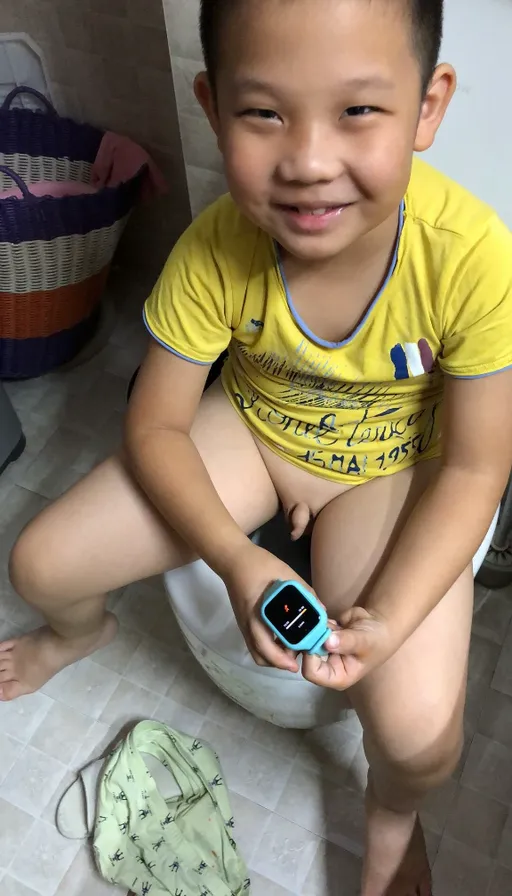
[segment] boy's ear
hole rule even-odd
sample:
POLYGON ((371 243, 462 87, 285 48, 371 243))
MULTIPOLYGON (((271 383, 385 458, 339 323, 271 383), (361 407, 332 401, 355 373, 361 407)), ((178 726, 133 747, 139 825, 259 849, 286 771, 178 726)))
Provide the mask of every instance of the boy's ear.
POLYGON ((443 120, 457 87, 457 77, 454 68, 447 64, 441 64, 436 69, 422 104, 414 148, 416 152, 423 152, 430 148, 434 142, 438 130, 443 120))
POLYGON ((194 92, 197 99, 208 119, 212 128, 217 136, 219 136, 219 122, 215 97, 206 72, 202 71, 196 76, 194 82, 194 92))

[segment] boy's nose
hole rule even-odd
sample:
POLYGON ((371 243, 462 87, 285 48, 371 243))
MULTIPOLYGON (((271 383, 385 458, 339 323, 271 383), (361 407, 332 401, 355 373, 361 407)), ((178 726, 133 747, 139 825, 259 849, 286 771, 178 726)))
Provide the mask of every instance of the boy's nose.
POLYGON ((332 139, 332 135, 327 135, 323 129, 315 128, 310 128, 289 135, 278 166, 278 172, 281 179, 288 183, 314 184, 321 182, 331 182, 339 178, 343 171, 344 166, 339 154, 339 145, 332 139))

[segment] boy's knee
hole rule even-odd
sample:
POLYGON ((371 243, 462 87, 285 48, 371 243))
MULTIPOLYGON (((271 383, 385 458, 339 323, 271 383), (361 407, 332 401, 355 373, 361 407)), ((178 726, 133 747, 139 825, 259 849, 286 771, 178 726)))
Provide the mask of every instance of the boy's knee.
POLYGON ((456 769, 461 758, 463 746, 463 735, 461 727, 460 732, 455 732, 429 748, 422 754, 407 759, 383 758, 371 764, 374 787, 381 803, 394 811, 402 811, 402 801, 408 805, 411 799, 419 805, 430 792, 439 788, 448 780, 456 769))

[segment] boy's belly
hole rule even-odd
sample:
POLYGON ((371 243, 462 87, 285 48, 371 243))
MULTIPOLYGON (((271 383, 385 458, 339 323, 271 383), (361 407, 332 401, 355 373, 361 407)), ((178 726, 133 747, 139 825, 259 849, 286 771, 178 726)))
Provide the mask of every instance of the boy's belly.
POLYGON ((438 457, 440 453, 440 425, 442 398, 442 378, 434 377, 428 390, 411 388, 391 391, 389 384, 378 386, 357 385, 340 392, 311 392, 309 398, 285 386, 272 395, 252 384, 228 361, 223 372, 223 386, 232 404, 257 438, 267 449, 306 472, 349 487, 408 468, 423 459, 438 457))

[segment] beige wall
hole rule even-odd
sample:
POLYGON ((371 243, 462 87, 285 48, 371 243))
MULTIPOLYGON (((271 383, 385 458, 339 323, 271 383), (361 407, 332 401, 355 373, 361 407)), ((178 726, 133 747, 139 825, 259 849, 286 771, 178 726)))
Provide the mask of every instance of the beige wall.
MULTIPOLYGON (((169 195, 137 210, 123 241, 120 255, 132 263, 158 270, 176 239, 190 221, 190 210, 177 116, 162 0, 0 0, 0 32, 21 31, 28 32, 44 51, 54 98, 59 112, 128 135, 146 147, 161 167, 172 187, 169 195)), ((182 5, 188 5, 191 0, 180 0, 182 5)))
POLYGON ((193 81, 196 73, 203 68, 198 26, 199 0, 163 0, 174 79, 178 112, 191 206, 194 215, 227 189, 222 174, 222 163, 214 138, 208 123, 193 94, 193 81))

